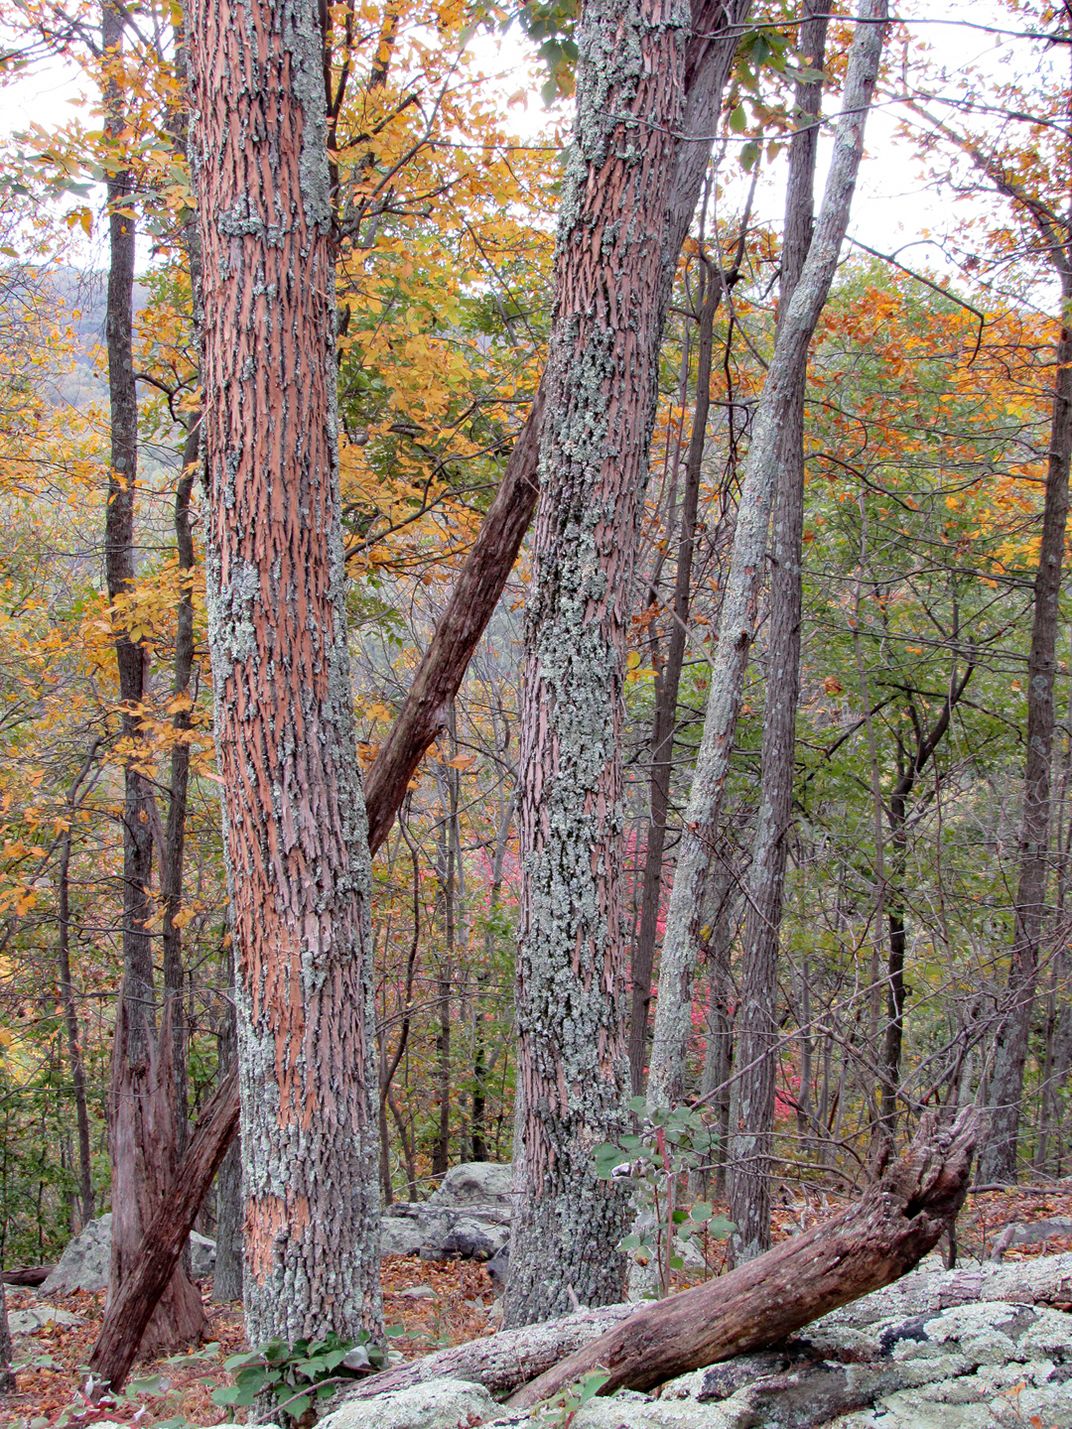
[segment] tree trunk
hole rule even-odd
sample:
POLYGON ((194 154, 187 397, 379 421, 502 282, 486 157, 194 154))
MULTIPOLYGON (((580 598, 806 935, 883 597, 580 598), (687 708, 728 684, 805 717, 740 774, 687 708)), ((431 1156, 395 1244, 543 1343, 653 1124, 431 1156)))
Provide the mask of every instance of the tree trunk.
MULTIPOLYGON (((427 748, 442 729, 446 711, 506 583, 535 506, 537 458, 543 399, 541 391, 508 463, 505 476, 420 665, 403 708, 368 775, 366 790, 370 849, 374 854, 382 843, 401 804, 410 778, 427 748)), ((751 0, 695 0, 686 72, 688 95, 683 132, 679 144, 667 242, 663 292, 666 303, 675 261, 693 213, 708 160, 713 121, 751 0)), ((412 1146, 406 1145, 407 1166, 412 1162, 412 1146)))
POLYGON ((623 1388, 647 1390, 676 1376, 738 1354, 771 1346, 813 1319, 886 1284, 913 1268, 951 1224, 965 1197, 977 1129, 975 1109, 967 1109, 951 1124, 939 1129, 932 1115, 922 1122, 915 1141, 854 1206, 713 1281, 649 1306, 558 1364, 512 1397, 511 1405, 528 1406, 554 1394, 599 1367, 610 1374, 600 1393, 623 1388))
MULTIPOLYGON (((164 1193, 176 1157, 172 1042, 166 1018, 157 1034, 151 937, 152 790, 133 757, 124 769, 123 935, 123 976, 113 1049, 110 1112, 113 1216, 108 1301, 116 1299, 140 1249, 143 1233, 164 1193)), ((141 740, 138 710, 144 695, 147 664, 145 647, 130 637, 122 605, 135 579, 135 509, 138 472, 138 411, 132 348, 132 301, 135 255, 132 175, 124 170, 108 176, 109 244, 106 326, 111 435, 110 473, 105 555, 108 594, 113 606, 123 737, 134 750, 141 740)), ((205 1323, 199 1294, 182 1267, 178 1265, 146 1333, 146 1351, 176 1349, 199 1339, 205 1323)), ((105 79, 105 131, 118 146, 127 120, 120 77, 112 70, 105 79)), ((111 66, 119 64, 126 12, 113 0, 103 0, 102 45, 111 66)))
POLYGON ((880 1115, 875 1134, 887 1141, 887 1152, 894 1142, 896 1130, 896 1101, 900 1075, 906 993, 905 973, 906 941, 905 910, 905 867, 907 856, 907 817, 908 801, 919 777, 948 731, 953 712, 973 675, 974 665, 968 664, 959 679, 954 664, 943 704, 931 727, 925 730, 917 715, 913 700, 909 700, 909 714, 916 732, 916 747, 909 763, 905 763, 903 747, 898 743, 900 776, 890 795, 887 812, 893 850, 893 857, 885 897, 889 938, 889 952, 886 975, 886 1015, 880 1065, 880 1115))
POLYGON ((781 423, 806 364, 811 338, 830 289, 846 228, 863 146, 864 125, 874 87, 885 34, 886 0, 862 0, 842 102, 842 109, 823 204, 799 282, 779 321, 775 348, 754 423, 739 507, 731 568, 723 600, 702 738, 682 833, 663 946, 648 1092, 652 1105, 669 1105, 681 1099, 691 1009, 692 971, 699 945, 707 871, 719 824, 733 738, 742 697, 744 673, 755 632, 772 497, 781 454, 781 423))
POLYGON ((192 727, 190 684, 195 659, 193 585, 196 562, 191 524, 190 504, 199 462, 200 412, 191 414, 182 454, 182 468, 176 490, 173 514, 180 585, 178 598, 172 690, 173 707, 168 810, 160 868, 160 893, 163 906, 163 972, 164 998, 172 1003, 176 1133, 178 1151, 184 1150, 187 1133, 187 1034, 183 999, 182 924, 176 921, 182 909, 190 756, 189 733, 192 727))
POLYGON ((1062 292, 1062 325, 1057 348, 1051 431, 1041 543, 1034 589, 1032 637, 1028 663, 1028 718, 1023 803, 1019 842, 1020 868, 1015 907, 1015 926, 1004 1014, 998 1032, 984 1098, 990 1111, 990 1132, 980 1156, 980 1173, 985 1181, 1015 1181, 1021 1099, 1046 902, 1050 813, 1050 771, 1055 720, 1054 691, 1060 589, 1069 498, 1069 470, 1072 457, 1072 333, 1068 316, 1072 302, 1072 253, 1060 251, 1052 256, 1060 271, 1062 292))
POLYGON ((90 1359, 90 1367, 103 1384, 120 1391, 138 1352, 144 1330, 188 1238, 190 1225, 204 1198, 204 1186, 210 1183, 234 1135, 239 1115, 235 1095, 236 1073, 230 1072, 204 1109, 174 1176, 168 1199, 161 1202, 145 1233, 143 1252, 108 1309, 90 1359))
POLYGON ((4 1280, 0 1277, 0 1393, 5 1394, 15 1393, 17 1387, 16 1378, 13 1368, 12 1346, 8 1321, 4 1280))
POLYGON ((521 899, 516 991, 518 1045, 515 1126, 515 1196, 506 1319, 511 1326, 543 1320, 576 1300, 599 1304, 620 1299, 624 1262, 617 1249, 628 1208, 627 1188, 596 1179, 593 1146, 622 1132, 625 1058, 623 915, 620 872, 623 860, 622 687, 648 447, 654 416, 668 209, 684 100, 688 8, 677 0, 591 0, 580 20, 575 145, 566 175, 556 261, 556 296, 549 352, 521 726, 520 787, 521 860, 526 870, 521 899))
POLYGON ((724 289, 721 272, 705 260, 698 309, 698 353, 695 403, 686 460, 672 610, 666 656, 656 676, 655 705, 651 743, 651 772, 640 924, 631 959, 631 1002, 629 1036, 630 1083, 633 1095, 641 1095, 646 1058, 655 949, 663 883, 663 862, 669 809, 674 736, 678 696, 686 646, 699 491, 709 412, 715 314, 724 289))
MULTIPOLYGON (((236 1139, 228 1147, 218 1170, 216 1193, 216 1254, 213 1273, 213 1298, 221 1303, 242 1300, 242 1220, 243 1192, 240 1142, 236 1139)), ((226 1004, 218 1039, 218 1061, 221 1083, 230 1080, 236 1087, 237 1031, 232 978, 231 997, 226 1004)))
POLYGON ((316 0, 233 5, 230 0, 195 0, 189 34, 195 98, 192 137, 203 267, 204 432, 209 492, 210 641, 234 926, 246 1213, 245 1319, 250 1343, 380 1331, 376 1093, 369 915, 371 875, 364 801, 357 762, 347 642, 337 451, 334 268, 322 37, 316 0))
MULTIPOLYGON (((366 778, 366 791, 369 810, 369 840, 373 853, 380 846, 400 806, 410 780, 425 751, 445 727, 447 711, 507 581, 536 506, 538 461, 545 402, 545 383, 541 382, 533 407, 511 453, 503 479, 417 671, 402 708, 366 778)), ((661 300, 665 310, 677 257, 695 211, 711 149, 711 140, 723 90, 752 0, 693 0, 691 33, 686 59, 686 103, 681 135, 677 144, 661 300)))
MULTIPOLYGON (((92 1166, 89 1121, 84 1060, 70 961, 70 880, 69 876, 72 835, 69 826, 62 836, 57 877, 59 982, 75 1106, 78 1143, 79 1223, 74 1229, 79 1232, 94 1216, 95 1207, 92 1180, 92 1166)), ((74 798, 70 802, 72 818, 74 798)))
MULTIPOLYGON (((760 798, 749 879, 738 1017, 738 1074, 732 1086, 728 1156, 729 1217, 735 1225, 730 1245, 734 1262, 749 1259, 770 1248, 770 1155, 772 1146, 778 1029, 776 1010, 778 952, 783 906, 785 872, 792 822, 796 719, 800 680, 804 490, 804 432, 806 363, 799 368, 797 385, 787 393, 774 502, 768 662, 761 755, 760 798)), ((814 206, 813 193, 822 79, 796 84, 797 131, 791 142, 781 266, 780 311, 787 310, 802 272, 811 240, 814 206)), ((803 61, 812 71, 823 71, 827 17, 815 0, 804 0, 800 38, 803 61)))

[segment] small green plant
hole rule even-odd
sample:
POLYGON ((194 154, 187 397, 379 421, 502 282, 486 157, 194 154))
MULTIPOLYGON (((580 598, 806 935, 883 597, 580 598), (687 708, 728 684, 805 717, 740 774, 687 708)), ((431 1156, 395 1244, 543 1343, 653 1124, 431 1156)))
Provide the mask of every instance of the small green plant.
POLYGON ((320 1340, 300 1340, 291 1345, 278 1338, 266 1342, 251 1353, 235 1355, 225 1360, 224 1366, 234 1377, 236 1384, 213 1391, 211 1398, 216 1404, 229 1410, 252 1405, 260 1396, 272 1406, 273 1414, 299 1427, 312 1422, 315 1403, 330 1397, 338 1384, 368 1370, 381 1369, 387 1360, 384 1352, 363 1330, 355 1341, 344 1341, 333 1333, 320 1340))
POLYGON ((542 1404, 536 1412, 536 1422, 547 1429, 569 1429, 578 1411, 590 1400, 597 1396, 611 1376, 603 1367, 598 1367, 542 1404))
POLYGON ((700 1109, 686 1106, 649 1111, 644 1097, 635 1097, 628 1104, 640 1123, 639 1132, 623 1136, 615 1143, 603 1143, 595 1149, 596 1174, 602 1179, 631 1178, 635 1187, 636 1218, 633 1231, 622 1240, 619 1247, 641 1265, 656 1264, 658 1293, 663 1296, 669 1294, 671 1272, 683 1268, 683 1259, 675 1243, 694 1239, 725 1239, 734 1229, 733 1223, 717 1213, 709 1202, 701 1201, 687 1207, 678 1198, 682 1182, 689 1172, 711 1164, 719 1146, 719 1136, 708 1126, 700 1109))

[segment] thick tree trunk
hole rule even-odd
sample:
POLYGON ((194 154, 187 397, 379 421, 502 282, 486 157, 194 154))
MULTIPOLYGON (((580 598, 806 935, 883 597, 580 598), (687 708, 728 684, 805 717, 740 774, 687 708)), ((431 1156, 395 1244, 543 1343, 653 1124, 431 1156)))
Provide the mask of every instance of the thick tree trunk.
POLYGON ((195 101, 191 142, 198 193, 203 276, 204 432, 210 503, 210 640, 234 925, 246 1215, 245 1322, 251 1343, 380 1330, 377 1149, 369 907, 371 874, 364 801, 357 762, 347 640, 337 455, 334 265, 321 28, 316 0, 234 5, 228 0, 198 0, 191 8, 189 39, 195 101))
MULTIPOLYGON (((501 595, 536 506, 540 442, 545 402, 545 383, 541 382, 532 410, 514 446, 499 489, 420 664, 402 708, 366 778, 370 845, 374 853, 390 828, 412 776, 427 748, 446 726, 447 713, 470 660, 501 595)), ((686 106, 675 159, 661 304, 667 303, 677 257, 695 212, 711 150, 711 139, 723 90, 752 0, 691 0, 691 34, 686 59, 686 106)))
POLYGON ((1055 720, 1054 697, 1058 612, 1069 497, 1069 470, 1072 457, 1072 329, 1066 325, 1072 301, 1072 254, 1061 251, 1052 255, 1061 275, 1063 319, 1057 350, 1050 443, 1039 562, 1035 580, 1032 634, 1028 665, 1028 715, 1023 804, 1019 842, 1020 868, 1015 907, 1015 924, 1005 1009, 995 1043, 985 1096, 991 1115, 989 1136, 980 1156, 980 1175, 986 1180, 1015 1181, 1022 1087, 1037 980, 1049 865, 1050 771, 1055 720))
POLYGON ((744 673, 755 632, 772 499, 781 450, 781 424, 806 365, 811 338, 830 289, 847 224, 863 146, 864 126, 874 87, 885 34, 886 0, 862 0, 849 62, 838 129, 822 207, 800 280, 779 322, 774 353, 755 418, 739 508, 731 568, 723 600, 703 733, 685 818, 664 936, 648 1090, 649 1103, 666 1106, 681 1099, 691 1008, 692 972, 699 946, 707 871, 719 824, 733 738, 742 697, 744 673))
POLYGON ((854 1206, 713 1281, 649 1306, 558 1364, 513 1396, 510 1404, 528 1406, 554 1394, 598 1367, 610 1373, 602 1393, 625 1387, 645 1391, 673 1377, 735 1355, 772 1346, 809 1321, 886 1284, 913 1268, 952 1222, 965 1197, 977 1130, 977 1114, 970 1108, 942 1129, 929 1117, 922 1124, 913 1144, 854 1206))
MULTIPOLYGON (((165 1191, 176 1156, 173 1046, 166 1019, 157 1035, 151 935, 152 789, 133 758, 124 770, 123 935, 123 976, 113 1049, 110 1112, 113 1214, 108 1301, 115 1301, 137 1256, 145 1229, 165 1191)), ((115 613, 115 639, 124 738, 132 749, 140 742, 138 709, 144 694, 148 655, 142 645, 130 637, 121 605, 135 578, 135 511, 138 468, 138 412, 132 348, 132 301, 135 255, 132 175, 121 170, 108 177, 109 249, 106 325, 111 435, 111 468, 106 524, 105 562, 108 592, 115 613)), ((199 1294, 182 1267, 178 1265, 146 1333, 146 1350, 176 1349, 199 1339, 205 1322, 199 1294)), ((107 64, 119 64, 126 13, 114 0, 103 0, 102 42, 107 64)), ((105 130, 118 145, 127 120, 119 76, 111 71, 105 78, 105 130)))
POLYGON ((210 1183, 234 1135, 238 1119, 238 1107, 235 1095, 236 1074, 231 1072, 205 1107, 171 1183, 168 1200, 162 1202, 146 1229, 143 1252, 109 1308, 90 1359, 90 1367, 101 1382, 115 1390, 121 1389, 137 1354, 145 1328, 186 1242, 192 1220, 203 1200, 205 1185, 210 1183))
MULTIPOLYGON (((797 706, 799 697, 802 594, 802 547, 804 508, 804 428, 806 364, 799 369, 797 386, 787 394, 774 502, 768 662, 761 755, 760 796, 749 881, 738 1016, 738 1073, 732 1087, 728 1157, 729 1217, 735 1224, 731 1245, 734 1261, 749 1259, 770 1248, 770 1156, 773 1131, 778 1026, 776 1008, 778 955, 787 857, 791 831, 797 706)), ((803 269, 812 236, 814 175, 823 80, 797 83, 794 108, 798 129, 791 142, 781 266, 780 309, 786 311, 803 269)), ((804 61, 812 71, 822 72, 827 23, 824 5, 804 0, 800 40, 804 61)))
POLYGON ((617 1249, 628 1208, 627 1188, 596 1179, 593 1146, 624 1131, 624 929, 620 897, 624 814, 621 754, 622 686, 649 441, 654 417, 666 233, 676 150, 684 103, 689 10, 680 0, 591 0, 580 20, 575 143, 565 180, 556 264, 556 297, 548 362, 532 587, 529 599, 519 778, 521 855, 526 871, 521 900, 516 990, 518 1047, 515 1125, 515 1196, 506 1320, 511 1326, 545 1319, 576 1301, 599 1304, 620 1299, 624 1262, 617 1249))
MULTIPOLYGON (((370 851, 376 853, 400 808, 409 780, 427 748, 444 726, 445 713, 502 592, 536 504, 536 464, 543 399, 542 389, 509 461, 506 474, 418 670, 400 715, 368 776, 366 791, 370 851)), ((751 0, 693 0, 693 28, 686 67, 688 91, 684 130, 679 143, 667 241, 663 303, 667 302, 674 263, 691 221, 709 156, 713 120, 751 0)), ((413 1149, 407 1148, 407 1164, 413 1149)))

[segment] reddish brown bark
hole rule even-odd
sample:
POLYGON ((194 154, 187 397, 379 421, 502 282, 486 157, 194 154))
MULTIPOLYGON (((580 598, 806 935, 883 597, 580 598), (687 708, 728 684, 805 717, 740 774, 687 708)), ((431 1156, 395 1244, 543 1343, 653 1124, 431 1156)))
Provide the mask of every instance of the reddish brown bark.
POLYGON ((194 97, 191 151, 197 184, 202 259, 204 439, 209 493, 210 648, 234 928, 245 1195, 245 1319, 250 1340, 355 1337, 362 1327, 379 1330, 378 1190, 369 915, 371 877, 364 800, 357 763, 347 639, 337 448, 333 214, 327 156, 322 30, 316 0, 196 0, 190 12, 189 45, 194 97))
MULTIPOLYGON (((442 728, 445 713, 506 583, 536 504, 536 469, 543 399, 542 387, 512 453, 499 492, 490 509, 416 675, 405 704, 366 780, 368 839, 372 854, 383 843, 422 755, 442 728)), ((734 0, 725 8, 718 0, 696 0, 692 7, 693 28, 686 64, 686 137, 679 143, 665 259, 664 287, 692 215, 709 154, 709 142, 687 136, 708 134, 734 50, 736 37, 749 9, 748 0, 734 0)), ((202 1189, 202 1197, 208 1192, 210 1177, 202 1189)))

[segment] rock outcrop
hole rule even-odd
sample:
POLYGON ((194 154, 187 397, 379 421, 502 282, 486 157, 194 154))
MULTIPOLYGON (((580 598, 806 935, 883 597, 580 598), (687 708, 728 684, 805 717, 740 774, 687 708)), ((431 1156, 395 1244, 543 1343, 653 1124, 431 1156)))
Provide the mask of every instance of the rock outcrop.
MULTIPOLYGON (((572 1412, 571 1429, 1001 1429, 1038 1423, 1048 1429, 1072 1429, 1072 1256, 1063 1255, 1010 1266, 983 1266, 948 1272, 922 1269, 817 1321, 775 1349, 730 1359, 665 1384, 652 1396, 626 1391, 581 1403, 578 1393, 561 1408, 561 1418, 572 1412)), ((454 1379, 433 1379, 393 1393, 347 1402, 321 1422, 320 1429, 362 1429, 403 1424, 418 1429, 455 1429, 459 1425, 514 1429, 540 1423, 540 1409, 509 1412, 495 1405, 483 1387, 454 1379)))
POLYGON ((497 1163, 466 1163, 452 1168, 427 1202, 394 1202, 381 1221, 382 1254, 419 1255, 429 1260, 458 1258, 488 1260, 502 1250, 509 1240, 511 1201, 511 1166, 497 1163))

